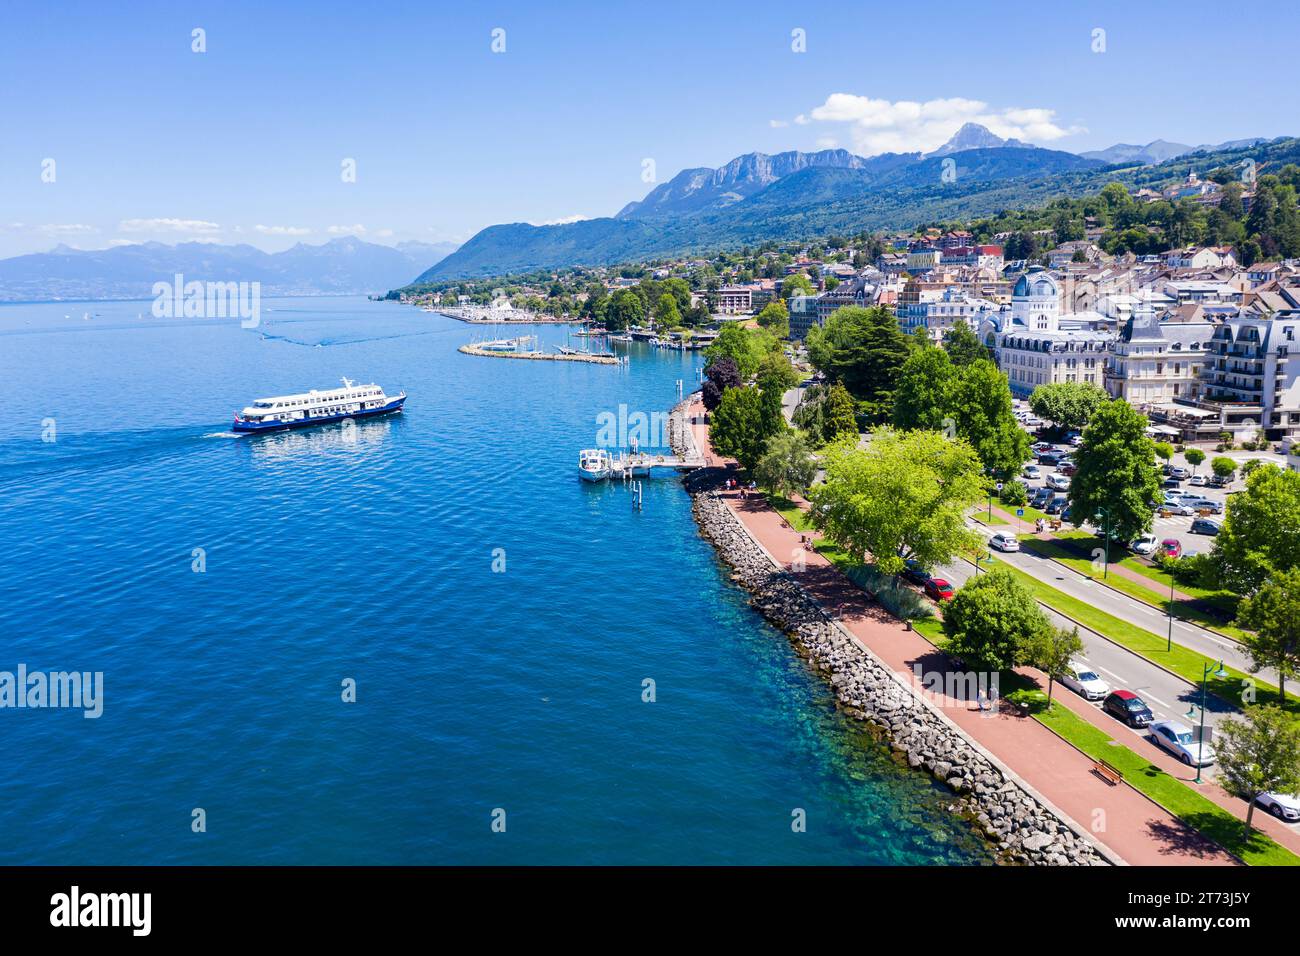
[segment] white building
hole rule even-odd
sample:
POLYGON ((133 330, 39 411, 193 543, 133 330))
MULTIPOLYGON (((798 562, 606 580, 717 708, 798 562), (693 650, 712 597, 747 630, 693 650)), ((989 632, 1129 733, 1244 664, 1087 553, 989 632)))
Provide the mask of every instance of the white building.
POLYGON ((1039 385, 1057 382, 1088 382, 1104 388, 1106 354, 1115 334, 1105 330, 1106 318, 1096 313, 1060 314, 1060 286, 1049 273, 1038 268, 1021 276, 1014 287, 1010 309, 987 314, 980 324, 980 338, 993 352, 997 364, 1007 375, 1012 393, 1026 397, 1039 385))
POLYGON ((1161 322, 1154 310, 1147 308, 1138 311, 1125 322, 1111 347, 1105 370, 1105 387, 1112 397, 1123 398, 1132 405, 1141 408, 1182 398, 1191 399, 1200 396, 1202 376, 1215 326, 1208 322, 1161 322))

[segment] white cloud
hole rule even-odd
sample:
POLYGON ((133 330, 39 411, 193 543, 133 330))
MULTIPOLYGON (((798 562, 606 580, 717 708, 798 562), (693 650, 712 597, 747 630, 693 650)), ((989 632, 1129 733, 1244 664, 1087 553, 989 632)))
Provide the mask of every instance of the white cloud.
POLYGON ((311 229, 304 227, 282 226, 277 225, 273 226, 259 224, 254 226, 254 230, 259 233, 264 235, 283 236, 303 236, 310 235, 311 229))
POLYGON ((835 137, 823 136, 816 139, 816 146, 819 150, 832 149, 838 148, 838 141, 835 137))
POLYGON ((784 128, 789 125, 787 121, 775 119, 768 120, 770 128, 784 128))
POLYGON ((108 242, 108 247, 116 247, 134 245, 140 244, 138 240, 122 239, 113 239, 108 242))
POLYGON ((584 214, 575 214, 570 216, 538 222, 530 222, 531 225, 538 226, 547 226, 569 224, 589 219, 590 217, 584 214))
POLYGON ((134 218, 121 221, 119 225, 119 231, 129 233, 148 233, 165 232, 189 234, 212 234, 220 231, 220 225, 209 221, 189 219, 163 218, 134 218))
POLYGON ((809 122, 847 124, 854 151, 864 155, 891 152, 931 151, 942 145, 966 122, 981 124, 998 136, 1033 142, 1048 142, 1087 130, 1077 126, 1064 127, 1058 124, 1054 110, 1043 108, 992 108, 985 102, 958 97, 935 99, 924 102, 887 100, 846 93, 834 93, 808 114, 795 117, 795 123, 802 125, 809 122))
POLYGON ((99 231, 94 226, 78 223, 69 224, 44 224, 36 227, 37 231, 43 234, 53 236, 82 235, 99 231))
POLYGON ((353 225, 332 225, 328 227, 327 232, 331 235, 364 235, 367 231, 365 226, 361 224, 355 224, 353 225))

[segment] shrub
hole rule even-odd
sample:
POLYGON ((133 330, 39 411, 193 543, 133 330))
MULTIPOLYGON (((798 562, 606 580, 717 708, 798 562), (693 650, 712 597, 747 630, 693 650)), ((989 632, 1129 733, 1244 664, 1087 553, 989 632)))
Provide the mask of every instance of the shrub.
POLYGON ((1018 506, 1026 504, 1028 500, 1028 493, 1025 485, 1018 481, 1011 481, 1004 484, 1000 497, 1001 501, 1005 504, 1009 505, 1018 506))

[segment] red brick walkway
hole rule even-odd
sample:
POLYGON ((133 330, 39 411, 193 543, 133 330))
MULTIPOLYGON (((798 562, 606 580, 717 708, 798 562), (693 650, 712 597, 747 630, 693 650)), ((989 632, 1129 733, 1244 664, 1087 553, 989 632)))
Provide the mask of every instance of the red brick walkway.
MULTIPOLYGON (((1037 721, 1004 715, 986 716, 974 705, 936 692, 932 697, 954 723, 1064 813, 1131 865, 1233 864, 1233 858, 1126 784, 1111 786, 1092 773, 1093 761, 1037 721)), ((915 631, 910 631, 864 594, 818 553, 803 550, 799 535, 759 496, 742 500, 738 493, 724 494, 723 499, 767 552, 788 568, 797 554, 806 565, 800 580, 813 598, 837 617, 849 632, 894 671, 910 679, 917 665, 925 672, 947 672, 947 659, 915 631)), ((702 407, 693 405, 695 439, 710 466, 728 462, 713 455, 702 416, 702 407)))

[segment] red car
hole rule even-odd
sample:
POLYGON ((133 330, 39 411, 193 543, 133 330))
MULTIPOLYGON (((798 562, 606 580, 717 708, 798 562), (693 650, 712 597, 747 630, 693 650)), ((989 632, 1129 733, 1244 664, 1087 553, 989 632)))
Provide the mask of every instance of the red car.
POLYGON ((925 582, 924 588, 925 594, 934 600, 939 601, 944 601, 951 600, 954 595, 954 590, 950 583, 944 579, 936 578, 932 578, 925 582))
POLYGON ((1170 538, 1162 541, 1160 547, 1160 553, 1164 556, 1170 558, 1179 558, 1182 554, 1182 547, 1179 540, 1170 538))
POLYGON ((1074 476, 1077 472, 1077 465, 1071 461, 1069 462, 1061 462, 1058 466, 1058 471, 1062 474, 1068 477, 1074 476))

